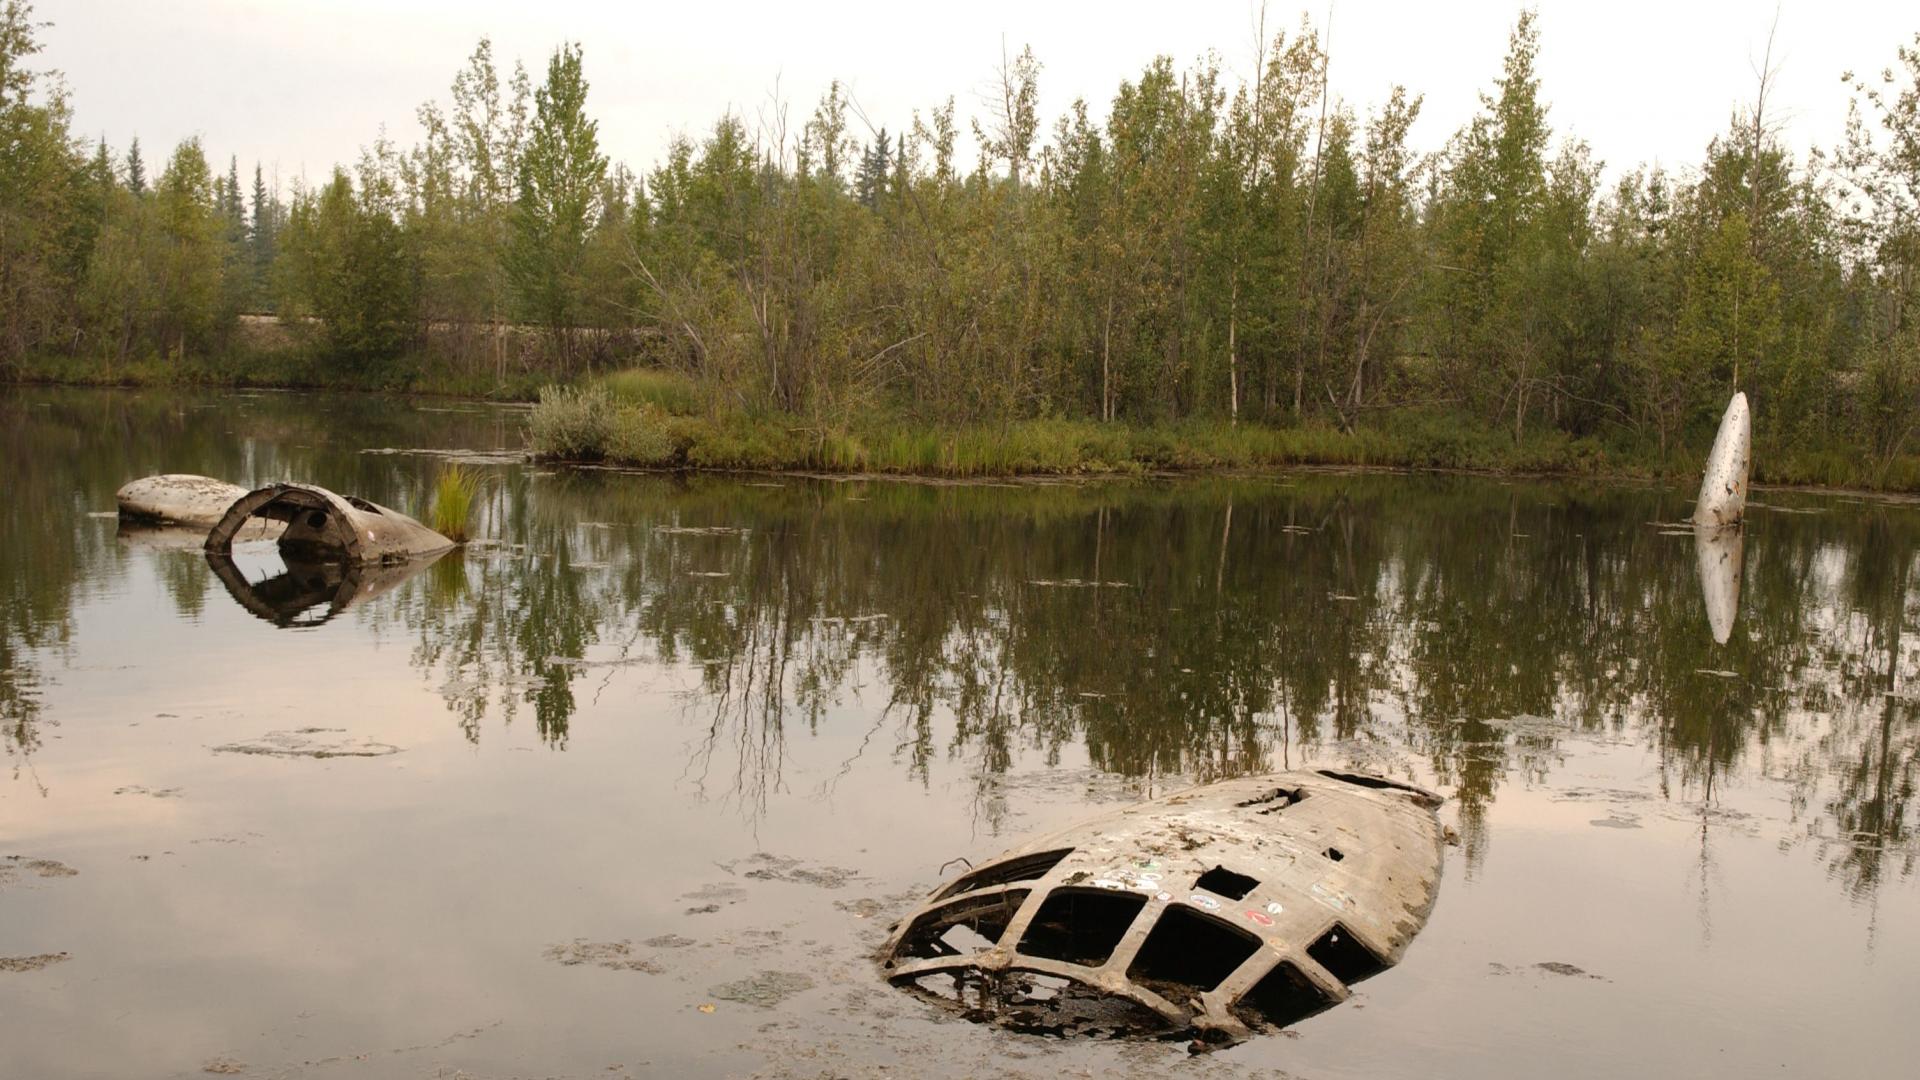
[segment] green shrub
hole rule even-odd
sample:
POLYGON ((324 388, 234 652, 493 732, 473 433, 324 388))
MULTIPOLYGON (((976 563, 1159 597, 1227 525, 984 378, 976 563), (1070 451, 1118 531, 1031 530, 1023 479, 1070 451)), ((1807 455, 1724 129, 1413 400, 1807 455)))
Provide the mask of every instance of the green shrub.
POLYGON ((573 387, 551 385, 541 388, 539 400, 530 415, 530 441, 535 456, 564 460, 599 460, 606 457, 616 420, 616 407, 606 388, 596 385, 573 387))
POLYGON ((605 457, 610 461, 641 466, 670 467, 681 464, 685 446, 670 426, 668 415, 649 405, 619 408, 615 414, 605 446, 605 457))

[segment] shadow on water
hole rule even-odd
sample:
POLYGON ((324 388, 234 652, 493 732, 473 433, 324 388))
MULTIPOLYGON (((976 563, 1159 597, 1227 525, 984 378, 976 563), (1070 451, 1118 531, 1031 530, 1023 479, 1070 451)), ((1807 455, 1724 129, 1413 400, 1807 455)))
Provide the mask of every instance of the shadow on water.
MULTIPOLYGON (((563 750, 584 689, 628 663, 684 669, 697 684, 683 699, 700 732, 685 774, 705 793, 759 814, 782 786, 788 744, 834 723, 864 724, 858 755, 885 755, 923 785, 943 760, 965 770, 977 814, 996 827, 1007 811, 1004 779, 1017 759, 1081 747, 1096 769, 1126 778, 1218 778, 1297 763, 1333 743, 1391 773, 1422 769, 1455 799, 1470 874, 1491 846, 1486 813, 1505 785, 1549 778, 1571 740, 1602 738, 1645 748, 1661 795, 1700 815, 1704 882, 1720 789, 1763 779, 1791 787, 1792 847, 1812 853, 1854 898, 1912 872, 1920 729, 1914 718, 1911 578, 1920 514, 1908 507, 1811 499, 1819 514, 1759 507, 1732 537, 1700 537, 1651 524, 1680 516, 1684 493, 1618 486, 1500 484, 1478 479, 1325 475, 1096 485, 976 486, 559 473, 506 467, 477 513, 480 544, 379 582, 319 566, 256 579, 214 562, 211 573, 244 608, 270 622, 403 641, 470 741, 528 715, 547 744, 563 750)), ((379 402, 253 400, 231 414, 152 394, 0 397, 7 458, 50 463, 17 473, 13 497, 0 502, 0 719, 17 771, 29 769, 42 729, 38 689, 70 640, 72 608, 147 554, 89 519, 128 476, 185 468, 249 485, 292 475, 403 508, 423 508, 437 457, 359 452, 370 447, 510 445, 516 417, 484 411, 423 419, 379 402)), ((161 560, 167 591, 184 617, 197 618, 211 582, 199 558, 161 560)))

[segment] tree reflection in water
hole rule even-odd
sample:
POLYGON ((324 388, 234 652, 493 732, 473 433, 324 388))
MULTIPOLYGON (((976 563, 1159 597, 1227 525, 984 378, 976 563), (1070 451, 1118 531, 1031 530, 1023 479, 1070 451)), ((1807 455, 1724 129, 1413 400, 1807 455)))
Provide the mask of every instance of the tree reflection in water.
POLYGON ((1095 768, 1125 777, 1214 779, 1296 762, 1333 744, 1391 773, 1425 769, 1456 798, 1470 870, 1487 853, 1486 812, 1505 782, 1548 780, 1572 736, 1639 741, 1654 753, 1660 792, 1713 821, 1720 787, 1765 775, 1793 782, 1797 827, 1851 893, 1869 894, 1883 873, 1913 873, 1913 790, 1920 736, 1904 693, 1916 659, 1900 649, 1917 528, 1912 510, 1878 505, 1822 514, 1756 513, 1731 564, 1742 608, 1726 628, 1708 617, 1692 532, 1655 527, 1673 496, 1629 487, 1501 486, 1478 480, 1314 476, 1269 480, 1028 487, 802 482, 766 490, 727 480, 574 474, 509 485, 487 511, 505 543, 434 570, 420 604, 400 609, 471 738, 479 738, 490 692, 506 717, 530 701, 543 736, 563 745, 584 658, 642 659, 698 672, 687 702, 703 732, 686 774, 704 791, 760 811, 782 782, 787 740, 852 713, 864 725, 862 753, 889 750, 920 781, 942 757, 966 769, 982 815, 997 825, 1002 778, 1024 752, 1057 762, 1064 747, 1081 744, 1095 768))
MULTIPOLYGON (((1720 793, 1765 779, 1791 790, 1792 845, 1810 852, 1857 899, 1916 868, 1914 785, 1920 762, 1912 576, 1920 512, 1905 506, 1783 496, 1813 513, 1755 506, 1731 564, 1738 607, 1729 624, 1709 610, 1693 533, 1654 525, 1684 516, 1688 493, 1620 486, 1309 474, 1281 478, 1036 486, 788 481, 770 488, 731 479, 508 470, 479 509, 476 544, 335 619, 325 630, 402 639, 469 739, 528 715, 551 746, 564 749, 583 693, 602 694, 630 667, 685 672, 698 738, 685 775, 704 792, 761 813, 782 785, 788 745, 835 725, 855 725, 860 755, 885 754, 922 784, 944 760, 969 776, 980 815, 997 828, 1010 768, 1082 748, 1094 768, 1127 779, 1228 777, 1338 752, 1397 775, 1424 774, 1455 798, 1470 873, 1490 849, 1486 813, 1506 784, 1551 779, 1576 739, 1637 743, 1652 754, 1659 793, 1700 815, 1704 889, 1720 793)), ((36 690, 72 633, 72 608, 141 555, 84 515, 129 475, 186 467, 246 484, 294 474, 393 505, 421 506, 436 460, 358 453, 370 441, 413 442, 404 426, 368 405, 333 403, 357 428, 352 447, 334 442, 342 417, 266 407, 225 434, 165 400, 77 395, 46 410, 1 398, 0 448, 59 467, 18 473, 0 509, 0 729, 16 766, 29 761, 45 724, 36 690), (74 433, 124 431, 110 454, 74 433)), ((210 594, 206 567, 182 562, 163 580, 185 615, 210 594)), ((441 445, 501 445, 501 419, 486 415, 436 433, 441 445)))

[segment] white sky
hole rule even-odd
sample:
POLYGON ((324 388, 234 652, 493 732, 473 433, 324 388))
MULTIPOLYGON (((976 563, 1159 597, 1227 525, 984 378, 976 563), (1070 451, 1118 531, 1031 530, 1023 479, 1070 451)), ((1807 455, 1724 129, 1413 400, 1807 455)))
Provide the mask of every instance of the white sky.
MULTIPOLYGON (((674 133, 700 134, 729 107, 753 115, 778 83, 797 120, 838 76, 874 123, 898 132, 917 108, 957 96, 962 118, 977 107, 1002 51, 1030 43, 1045 66, 1040 90, 1046 128, 1079 95, 1102 117, 1116 87, 1161 52, 1184 64, 1211 47, 1235 78, 1250 68, 1256 0, 1107 0, 1101 3, 987 0, 930 6, 908 2, 786 3, 541 0, 38 0, 37 17, 51 22, 40 64, 67 74, 79 133, 106 136, 118 152, 137 133, 154 169, 179 139, 198 133, 215 161, 237 153, 245 171, 258 159, 286 181, 353 159, 384 125, 402 147, 418 138, 413 109, 425 99, 447 100, 452 77, 481 35, 490 35, 503 68, 522 58, 538 80, 550 52, 564 39, 583 42, 591 111, 609 156, 645 173, 674 133)), ((1540 73, 1555 132, 1585 138, 1610 172, 1650 161, 1682 170, 1695 162, 1738 104, 1750 100, 1775 4, 1719 0, 1542 0, 1540 73)), ((1413 145, 1432 151, 1472 115, 1497 72, 1519 4, 1510 0, 1334 0, 1331 43, 1333 92, 1363 110, 1397 81, 1427 98, 1413 145)), ((1879 71, 1920 28, 1920 3, 1784 0, 1779 7, 1777 108, 1796 152, 1839 141, 1847 100, 1843 70, 1879 71)), ((1268 31, 1297 26, 1302 8, 1276 0, 1268 8, 1268 31)))

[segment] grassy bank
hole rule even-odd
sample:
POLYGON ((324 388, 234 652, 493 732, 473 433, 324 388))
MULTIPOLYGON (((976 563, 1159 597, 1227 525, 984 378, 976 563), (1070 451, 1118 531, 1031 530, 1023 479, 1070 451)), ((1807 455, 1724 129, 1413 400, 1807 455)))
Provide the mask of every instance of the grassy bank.
POLYGON ((794 470, 972 477, 1111 474, 1321 465, 1656 477, 1681 471, 1683 464, 1549 431, 1516 442, 1450 415, 1408 412, 1351 433, 1324 426, 1273 427, 1197 421, 1147 427, 1073 420, 1038 420, 954 428, 933 428, 885 419, 833 430, 807 427, 788 417, 696 414, 689 394, 661 376, 634 373, 582 386, 548 388, 532 415, 531 442, 535 454, 551 460, 600 462, 673 469, 794 470))
MULTIPOLYGON (((1074 420, 1040 420, 939 429, 885 418, 831 430, 806 426, 791 417, 704 413, 693 387, 656 372, 627 372, 579 386, 545 389, 531 419, 531 449, 543 459, 696 470, 780 470, 970 477, 1127 474, 1154 472, 1253 469, 1314 465, 1632 478, 1697 478, 1707 444, 1668 452, 1628 439, 1575 438, 1550 430, 1515 439, 1457 414, 1414 410, 1389 413, 1352 432, 1314 424, 1282 428, 1201 420, 1145 427, 1074 420)), ((1770 452, 1764 444, 1756 448, 1756 482, 1920 492, 1920 458, 1908 456, 1883 469, 1855 450, 1770 452)))

